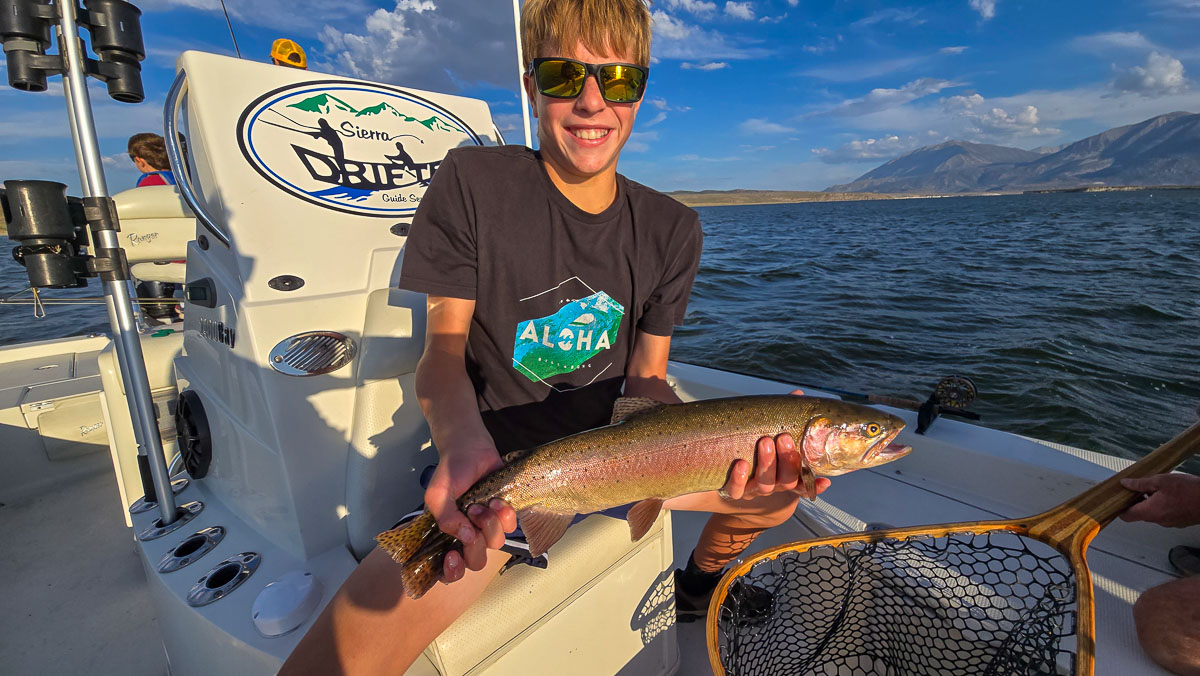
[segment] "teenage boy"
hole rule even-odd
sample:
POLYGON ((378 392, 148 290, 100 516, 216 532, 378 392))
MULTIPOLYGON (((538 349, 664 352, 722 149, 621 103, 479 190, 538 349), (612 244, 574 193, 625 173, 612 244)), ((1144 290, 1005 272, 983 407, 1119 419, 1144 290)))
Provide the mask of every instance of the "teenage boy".
MULTIPOLYGON (((665 380, 672 327, 682 321, 700 256, 701 232, 696 212, 615 172, 619 154, 630 135, 648 73, 651 19, 643 0, 527 0, 522 13, 522 42, 528 61, 524 83, 538 120, 539 152, 518 146, 453 150, 446 156, 423 198, 405 249, 400 286, 428 294, 426 345, 417 370, 417 393, 440 459, 424 499, 443 531, 461 540, 464 552, 446 555, 441 584, 415 602, 403 595, 398 565, 378 549, 364 559, 294 651, 281 673, 399 673, 477 598, 510 556, 498 550, 517 524, 514 511, 499 499, 461 513, 453 501, 479 478, 502 466, 501 455, 609 422, 613 401, 621 394, 680 402, 665 380)), ((665 508, 713 512, 686 570, 676 575, 680 614, 701 615, 723 568, 762 531, 789 518, 798 502, 799 455, 790 436, 759 440, 756 476, 744 460, 733 464, 723 497, 716 491, 670 499, 665 508)), ((820 478, 817 493, 829 485, 820 478)))
POLYGON ((128 153, 136 168, 142 172, 134 187, 162 185, 175 185, 175 179, 171 171, 165 147, 165 141, 162 136, 152 133, 139 133, 130 137, 127 146, 128 153))

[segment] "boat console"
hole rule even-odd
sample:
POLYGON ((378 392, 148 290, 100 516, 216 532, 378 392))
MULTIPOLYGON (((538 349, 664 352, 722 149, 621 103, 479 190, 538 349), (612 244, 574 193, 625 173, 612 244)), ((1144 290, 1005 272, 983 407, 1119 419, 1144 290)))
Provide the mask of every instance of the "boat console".
MULTIPOLYGON (((160 426, 172 415, 184 471, 175 475, 180 518, 165 527, 144 501, 131 509, 173 673, 273 673, 361 557, 374 547, 373 536, 422 503, 421 472, 437 460, 414 392, 414 373, 424 340, 425 296, 396 288, 405 239, 424 190, 448 149, 502 143, 485 102, 193 52, 185 52, 167 106, 167 136, 180 191, 199 221, 187 248, 186 305, 181 348, 169 377, 179 393, 159 408, 160 426)), ((672 611, 659 597, 670 595, 671 539, 667 517, 635 545, 624 522, 597 515, 576 526, 550 553, 548 570, 519 566, 498 577, 477 605, 431 645, 409 674, 525 674, 532 659, 556 673, 671 673, 677 664, 672 611), (580 643, 580 626, 589 626, 591 641, 580 643)), ((111 409, 120 409, 119 397, 106 398, 111 409)))
MULTIPOLYGON (((142 495, 141 471, 137 461, 137 445, 113 344, 104 336, 81 336, 0 347, 0 448, 4 448, 9 463, 0 482, 0 490, 10 497, 33 493, 54 481, 61 471, 73 472, 72 465, 87 466, 87 455, 112 453, 122 500, 122 512, 142 495)), ((157 186, 130 189, 113 196, 120 219, 119 237, 138 286, 144 318, 157 317, 155 330, 142 333, 140 338, 155 397, 162 411, 177 398, 171 362, 182 346, 182 324, 171 302, 152 302, 172 295, 172 286, 183 283, 187 242, 195 238, 196 220, 173 187, 157 186), (150 285, 159 285, 160 293, 152 294, 150 285)), ((38 286, 75 287, 88 283, 75 273, 85 269, 87 257, 80 246, 91 245, 83 230, 81 200, 65 195, 66 186, 50 181, 8 181, 12 197, 19 205, 8 204, 10 192, 0 188, 0 200, 14 223, 10 233, 6 219, 0 219, 0 235, 11 235, 18 245, 16 255, 38 286), (70 260, 61 260, 63 248, 47 235, 73 227, 79 235, 70 260), (23 204, 26 208, 19 219, 13 211, 23 204)), ((169 414, 158 417, 168 457, 173 455, 174 431, 169 414)), ((45 312, 71 312, 51 298, 31 298, 45 303, 45 312)))

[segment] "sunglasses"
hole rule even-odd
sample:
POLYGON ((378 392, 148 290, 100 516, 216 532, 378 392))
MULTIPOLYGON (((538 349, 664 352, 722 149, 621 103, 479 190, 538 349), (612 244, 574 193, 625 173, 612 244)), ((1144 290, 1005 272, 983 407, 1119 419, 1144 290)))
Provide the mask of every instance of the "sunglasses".
POLYGON ((587 77, 594 75, 604 100, 616 103, 631 103, 639 101, 643 95, 648 77, 648 69, 634 64, 620 63, 591 64, 571 59, 553 57, 533 59, 529 72, 533 76, 541 94, 552 98, 571 99, 578 97, 583 90, 587 77))

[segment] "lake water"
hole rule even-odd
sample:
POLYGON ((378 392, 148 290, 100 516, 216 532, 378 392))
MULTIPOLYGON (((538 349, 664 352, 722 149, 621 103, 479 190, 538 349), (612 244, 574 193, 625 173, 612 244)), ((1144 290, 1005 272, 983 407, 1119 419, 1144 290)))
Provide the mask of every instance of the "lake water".
POLYGON ((981 393, 975 409, 988 426, 1126 457, 1140 457, 1196 420, 1200 396, 1200 191, 1137 191, 701 208, 705 250, 686 323, 672 344, 675 358, 794 382, 821 384, 845 390, 926 398, 942 375, 971 376, 981 393))
MULTIPOLYGON (((676 333, 672 355, 679 359, 783 380, 855 391, 925 398, 943 375, 971 376, 981 393, 975 408, 988 426, 1131 458, 1141 456, 1196 420, 1200 399, 1200 191, 1141 191, 700 208, 706 244, 685 327, 676 333)), ((103 306, 48 307, 49 317, 35 321, 29 306, 0 306, 0 344, 108 330, 103 306)), ((0 264, 0 290, 7 294, 24 287, 22 270, 7 260, 0 264)), ((47 292, 54 297, 98 296, 101 288, 94 281, 88 289, 47 292)))

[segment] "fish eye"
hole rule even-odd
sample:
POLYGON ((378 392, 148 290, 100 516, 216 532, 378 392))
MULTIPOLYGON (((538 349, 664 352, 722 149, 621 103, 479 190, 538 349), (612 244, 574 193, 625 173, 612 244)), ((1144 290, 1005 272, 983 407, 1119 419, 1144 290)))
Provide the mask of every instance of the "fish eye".
POLYGON ((881 426, 875 423, 867 424, 865 428, 868 436, 875 436, 879 434, 881 430, 881 426))

